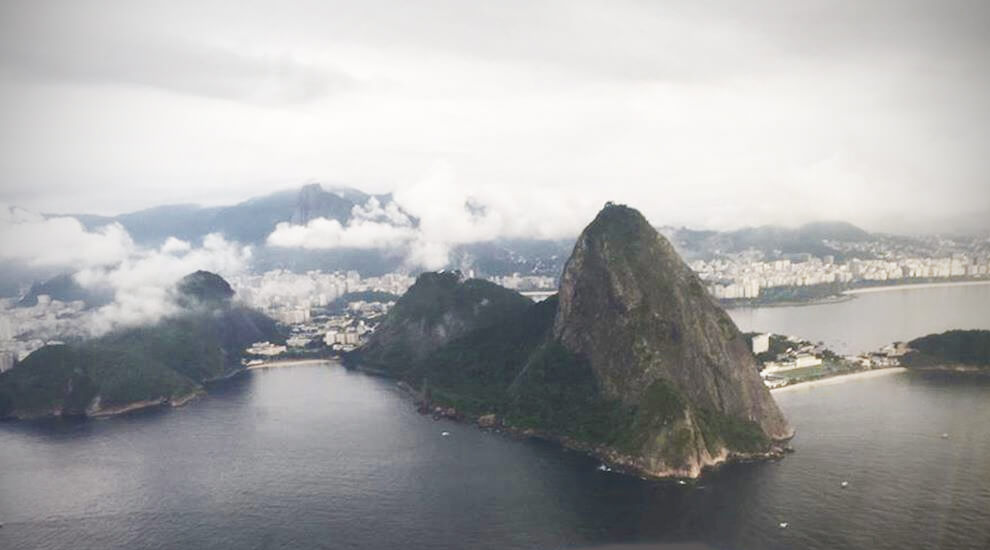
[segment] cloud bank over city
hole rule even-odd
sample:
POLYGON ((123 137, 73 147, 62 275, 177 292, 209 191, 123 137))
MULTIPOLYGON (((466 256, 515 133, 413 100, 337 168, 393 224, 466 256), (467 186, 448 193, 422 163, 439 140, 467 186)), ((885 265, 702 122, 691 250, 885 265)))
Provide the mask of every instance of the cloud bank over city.
POLYGON ((457 245, 512 238, 561 239, 576 237, 587 218, 580 218, 579 212, 593 211, 596 206, 587 197, 559 195, 539 188, 527 191, 479 186, 470 192, 458 184, 452 167, 440 164, 430 175, 414 185, 396 193, 393 200, 384 204, 372 197, 366 205, 354 207, 351 220, 346 224, 320 217, 305 224, 279 223, 267 240, 268 245, 277 247, 311 249, 358 248, 387 250, 403 255, 408 268, 440 269, 448 265, 451 249, 457 245))
MULTIPOLYGON (((13 0, 0 6, 0 201, 40 212, 118 213, 168 203, 228 204, 311 180, 348 185, 371 192, 394 192, 397 203, 420 204, 447 198, 410 195, 444 165, 458 194, 485 199, 488 213, 468 219, 458 212, 442 240, 425 220, 412 241, 447 244, 475 234, 555 233, 526 212, 540 209, 551 227, 587 217, 607 199, 633 204, 655 223, 722 229, 770 223, 793 224, 819 219, 844 219, 874 230, 931 230, 981 218, 990 203, 986 144, 990 136, 990 34, 990 6, 978 1, 761 1, 719 6, 694 2, 503 2, 483 9, 455 1, 353 3, 292 1, 276 4, 206 2, 135 3, 101 0, 54 4, 13 0), (565 213, 558 203, 582 210, 565 213)), ((313 236, 378 244, 411 238, 406 230, 386 232, 369 220, 357 228, 318 226, 277 237, 311 244, 313 236)))
POLYGON ((112 224, 88 230, 76 219, 67 217, 48 218, 20 208, 0 207, 0 262, 50 268, 72 274, 76 283, 88 290, 113 296, 110 303, 90 311, 80 319, 80 329, 88 335, 99 335, 121 326, 132 326, 151 323, 178 310, 170 291, 177 281, 191 272, 202 269, 230 276, 242 273, 248 268, 252 253, 251 247, 229 241, 219 234, 207 234, 200 243, 191 243, 170 237, 159 248, 137 247, 122 225, 112 224))

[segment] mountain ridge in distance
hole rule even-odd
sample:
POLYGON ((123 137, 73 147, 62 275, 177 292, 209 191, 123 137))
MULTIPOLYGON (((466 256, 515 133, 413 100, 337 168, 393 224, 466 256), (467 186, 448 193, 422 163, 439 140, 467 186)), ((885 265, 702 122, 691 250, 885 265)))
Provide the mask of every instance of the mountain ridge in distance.
POLYGON ((389 195, 371 195, 352 188, 335 187, 333 191, 325 190, 318 182, 251 198, 231 205, 205 207, 193 204, 162 205, 114 216, 64 214, 78 219, 89 229, 116 222, 121 224, 139 245, 158 246, 171 236, 184 240, 197 240, 208 233, 219 232, 228 239, 246 244, 262 244, 278 223, 286 222, 304 224, 319 217, 323 217, 345 223, 349 220, 354 206, 363 205, 371 198, 388 199, 389 195))

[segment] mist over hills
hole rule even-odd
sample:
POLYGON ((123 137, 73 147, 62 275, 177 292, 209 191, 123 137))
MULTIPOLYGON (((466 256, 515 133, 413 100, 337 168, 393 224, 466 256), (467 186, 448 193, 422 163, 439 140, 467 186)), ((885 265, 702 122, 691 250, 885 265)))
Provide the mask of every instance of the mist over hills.
MULTIPOLYGON (((209 238, 224 243, 213 248, 250 246, 237 254, 244 269, 259 272, 282 268, 293 272, 354 270, 368 277, 395 271, 417 272, 445 268, 460 269, 480 277, 522 274, 558 277, 576 238, 559 219, 561 212, 538 205, 500 205, 497 209, 468 197, 422 192, 414 197, 370 194, 347 187, 325 187, 315 183, 254 198, 230 206, 165 205, 115 216, 75 215, 31 215, 9 208, 7 222, 22 230, 23 240, 60 226, 52 235, 39 235, 37 248, 24 246, 0 266, 0 295, 27 299, 27 306, 43 293, 67 301, 86 294, 64 277, 82 268, 105 267, 137 254, 188 254, 209 238), (506 208, 525 209, 528 221, 520 222, 506 217, 506 208), (542 229, 535 221, 544 216, 548 221, 542 229), (65 253, 45 242, 62 243, 65 253), (25 217, 31 220, 27 226, 17 226, 25 217)), ((721 254, 755 250, 772 259, 798 254, 831 255, 840 260, 849 257, 867 257, 869 253, 831 248, 829 242, 857 242, 912 238, 873 233, 843 221, 819 221, 792 228, 770 225, 722 231, 659 227, 685 259, 707 259, 721 254)), ((223 271, 219 265, 202 266, 186 265, 185 270, 206 267, 223 271)), ((106 302, 107 293, 85 301, 106 302)))
POLYGON ((333 188, 327 191, 319 184, 308 184, 299 189, 281 191, 228 206, 206 207, 190 204, 164 205, 112 217, 88 215, 66 214, 78 219, 90 230, 112 223, 121 223, 138 245, 159 246, 169 237, 190 241, 197 240, 210 233, 222 233, 227 239, 247 244, 262 244, 280 222, 303 224, 320 217, 346 223, 351 219, 354 206, 364 206, 372 197, 383 203, 391 202, 391 195, 370 195, 352 188, 333 188))
POLYGON ((246 346, 259 340, 284 341, 284 336, 272 318, 233 301, 234 291, 222 277, 206 271, 198 271, 181 278, 169 292, 169 298, 176 306, 172 313, 154 323, 118 329, 90 340, 45 346, 34 351, 11 369, 0 374, 0 418, 25 418, 47 416, 98 416, 148 406, 180 403, 203 391, 204 383, 236 374, 244 368, 241 362, 246 346))
POLYGON ((39 296, 46 295, 52 299, 64 302, 83 301, 89 307, 97 307, 110 303, 114 298, 107 292, 93 291, 83 287, 68 273, 62 273, 50 279, 32 284, 29 290, 17 303, 16 307, 31 307, 37 305, 39 296))
MULTIPOLYGON (((345 227, 358 219, 359 210, 373 200, 381 206, 395 204, 391 194, 371 195, 356 189, 343 187, 325 188, 318 184, 308 184, 298 189, 281 191, 228 206, 204 207, 188 204, 165 205, 112 217, 73 214, 89 231, 111 223, 120 223, 138 245, 159 246, 170 237, 193 242, 210 233, 220 233, 228 240, 257 246, 254 262, 259 269, 282 267, 293 270, 322 269, 353 269, 372 275, 402 267, 402 254, 376 243, 371 246, 335 246, 331 248, 263 246, 280 224, 301 226, 320 219, 335 221, 345 227)), ((731 252, 752 249, 786 254, 807 253, 817 255, 836 254, 823 241, 861 242, 877 236, 867 231, 844 221, 817 221, 794 228, 770 225, 721 231, 666 227, 660 228, 687 257, 711 255, 714 251, 731 252)), ((474 269, 484 274, 499 275, 514 273, 558 274, 576 236, 557 238, 496 238, 452 246, 447 267, 474 269)), ((419 220, 405 212, 399 206, 397 211, 406 217, 403 225, 415 227, 419 220)), ((375 220, 386 226, 398 226, 394 219, 375 220)), ((484 210, 470 203, 464 205, 465 210, 475 212, 484 210)))
POLYGON ((759 250, 770 256, 778 254, 811 254, 815 256, 837 255, 839 251, 828 246, 825 241, 861 242, 883 238, 883 236, 871 233, 850 223, 842 221, 820 221, 807 223, 794 228, 771 225, 741 228, 736 230, 720 232, 716 231, 695 230, 687 228, 662 228, 661 231, 674 240, 675 244, 681 252, 693 257, 710 256, 717 252, 726 253, 740 252, 749 249, 759 250))

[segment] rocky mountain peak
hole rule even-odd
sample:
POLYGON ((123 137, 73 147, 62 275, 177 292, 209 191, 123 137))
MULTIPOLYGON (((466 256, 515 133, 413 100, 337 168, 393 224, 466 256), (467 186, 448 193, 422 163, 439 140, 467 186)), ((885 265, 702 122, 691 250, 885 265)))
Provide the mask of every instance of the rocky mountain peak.
POLYGON ((792 431, 759 377, 755 360, 743 335, 669 243, 636 209, 609 202, 581 234, 561 278, 558 315, 554 325, 554 335, 566 349, 588 360, 605 395, 635 406, 651 398, 648 389, 659 383, 695 407, 757 424, 768 437, 778 439, 790 436, 792 431))
POLYGON ((295 224, 304 224, 317 218, 335 219, 343 223, 350 219, 351 211, 357 202, 338 193, 325 190, 318 182, 302 186, 298 194, 295 207, 289 220, 295 224))

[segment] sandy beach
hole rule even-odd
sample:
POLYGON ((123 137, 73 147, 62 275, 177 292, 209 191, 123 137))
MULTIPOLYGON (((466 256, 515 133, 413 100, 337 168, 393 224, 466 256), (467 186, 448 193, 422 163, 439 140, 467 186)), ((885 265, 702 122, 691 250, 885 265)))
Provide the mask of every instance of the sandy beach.
POLYGON ((335 364, 337 360, 331 359, 288 359, 284 360, 267 361, 263 363, 249 366, 244 370, 254 370, 274 368, 292 367, 301 366, 314 366, 328 364, 335 364))
POLYGON ((812 389, 819 386, 824 386, 842 383, 850 381, 865 379, 905 372, 907 369, 903 367, 889 367, 887 368, 858 372, 819 379, 785 386, 780 388, 770 389, 771 393, 775 393, 788 391, 812 389))
POLYGON ((977 280, 973 281, 965 281, 943 282, 929 283, 907 284, 871 287, 847 290, 843 291, 842 294, 849 295, 904 290, 960 286, 971 286, 986 285, 990 284, 990 280, 977 280))

